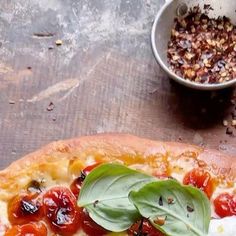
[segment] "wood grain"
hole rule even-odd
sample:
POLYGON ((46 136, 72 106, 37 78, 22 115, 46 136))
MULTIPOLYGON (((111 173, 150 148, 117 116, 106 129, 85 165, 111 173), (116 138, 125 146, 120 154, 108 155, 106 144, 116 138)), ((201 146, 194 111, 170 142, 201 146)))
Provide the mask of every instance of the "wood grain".
POLYGON ((54 140, 70 138, 75 136, 105 132, 125 132, 153 139, 188 142, 217 149, 230 154, 236 154, 236 143, 234 135, 226 135, 226 129, 222 124, 222 119, 231 119, 231 112, 235 112, 235 90, 231 89, 212 93, 194 91, 182 87, 169 80, 156 63, 151 51, 149 38, 152 21, 157 11, 163 2, 139 0, 125 1, 72 1, 32 1, 3 0, 0 9, 0 57, 0 168, 4 167, 14 160, 54 140), (60 46, 54 45, 58 38, 64 43, 60 46), (53 109, 47 109, 50 103, 53 103, 53 109))

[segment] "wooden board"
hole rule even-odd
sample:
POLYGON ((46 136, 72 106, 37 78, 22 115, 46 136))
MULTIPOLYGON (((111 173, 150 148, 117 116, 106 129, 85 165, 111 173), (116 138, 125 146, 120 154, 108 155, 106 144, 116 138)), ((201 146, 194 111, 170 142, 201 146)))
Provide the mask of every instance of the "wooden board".
POLYGON ((121 132, 130 133, 153 139, 170 140, 192 143, 217 149, 235 156, 236 150, 235 128, 231 127, 234 134, 230 135, 226 134, 226 128, 222 124, 223 119, 232 120, 231 113, 235 113, 235 90, 231 89, 213 93, 192 91, 170 81, 156 63, 152 54, 150 44, 150 29, 155 15, 163 1, 134 0, 126 1, 122 0, 70 1, 51 0, 33 1, 2 0, 0 7, 0 118, 0 168, 4 167, 14 160, 54 140, 70 138, 75 136, 108 132, 121 132), (63 41, 61 46, 56 46, 55 41, 59 39, 63 41))

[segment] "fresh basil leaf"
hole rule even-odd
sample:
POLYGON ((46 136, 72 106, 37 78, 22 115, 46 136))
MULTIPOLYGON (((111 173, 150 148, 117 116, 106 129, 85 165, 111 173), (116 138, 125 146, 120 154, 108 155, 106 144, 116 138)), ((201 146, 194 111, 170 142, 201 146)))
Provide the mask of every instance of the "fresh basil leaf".
POLYGON ((90 217, 98 224, 108 230, 115 232, 120 232, 127 229, 141 216, 133 204, 129 200, 128 195, 131 190, 137 190, 146 184, 155 180, 154 177, 142 173, 128 168, 122 165, 116 164, 103 164, 94 169, 86 178, 81 189, 78 201, 78 205, 81 207, 85 207, 89 213, 90 217))
POLYGON ((150 183, 146 185, 136 192, 132 191, 129 196, 130 200, 137 208, 142 216, 149 219, 153 225, 167 235, 176 236, 202 236, 207 235, 210 221, 210 204, 208 199, 202 191, 190 186, 183 186, 174 180, 167 180, 165 181, 161 181, 150 183))

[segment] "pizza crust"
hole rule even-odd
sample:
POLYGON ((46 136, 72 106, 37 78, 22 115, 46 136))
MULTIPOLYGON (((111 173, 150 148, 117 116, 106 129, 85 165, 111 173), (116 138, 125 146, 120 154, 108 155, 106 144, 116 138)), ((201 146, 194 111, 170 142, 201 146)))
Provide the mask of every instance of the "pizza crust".
POLYGON ((74 168, 78 165, 78 169, 82 168, 90 156, 102 157, 104 161, 117 160, 123 161, 123 156, 127 160, 134 161, 140 159, 144 160, 151 156, 161 156, 153 161, 158 166, 163 160, 170 163, 175 162, 181 166, 184 160, 188 161, 190 159, 211 171, 214 175, 219 176, 225 181, 235 183, 236 177, 236 157, 230 156, 217 151, 206 149, 196 146, 187 144, 172 142, 162 142, 149 140, 126 134, 103 134, 101 135, 89 136, 54 142, 12 163, 9 167, 4 170, 0 171, 0 200, 2 190, 9 191, 11 188, 12 194, 27 184, 27 182, 41 172, 50 174, 53 180, 64 178, 64 182, 72 180, 73 176, 68 177, 68 168, 73 162, 78 161, 74 168))

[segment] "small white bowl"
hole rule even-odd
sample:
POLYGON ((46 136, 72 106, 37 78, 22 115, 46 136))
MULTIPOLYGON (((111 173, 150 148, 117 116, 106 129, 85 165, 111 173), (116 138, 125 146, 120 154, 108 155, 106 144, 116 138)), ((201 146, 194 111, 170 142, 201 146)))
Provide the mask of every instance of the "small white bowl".
MULTIPOLYGON (((203 90, 217 90, 226 88, 232 86, 236 84, 236 78, 226 82, 215 84, 203 84, 187 80, 175 74, 169 67, 167 60, 167 44, 170 38, 171 30, 173 26, 174 19, 176 16, 176 10, 180 5, 185 4, 189 7, 190 6, 195 6, 199 4, 201 8, 204 4, 209 3, 213 4, 213 8, 216 10, 212 13, 214 17, 219 12, 219 8, 221 13, 225 15, 225 5, 227 5, 225 1, 217 0, 211 1, 181 0, 175 0, 173 1, 167 1, 164 5, 159 11, 156 17, 152 28, 151 37, 151 42, 154 55, 157 61, 163 70, 174 80, 183 85, 194 89, 203 90), (211 3, 214 2, 215 4, 211 3)), ((230 6, 234 14, 235 7, 230 6)), ((233 1, 235 5, 236 5, 236 1, 233 1)), ((231 12, 230 14, 229 14, 231 19, 231 12)), ((226 10, 228 11, 228 7, 226 10)), ((234 18, 233 21, 234 24, 234 18)))

